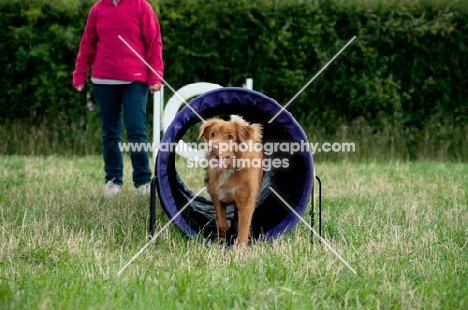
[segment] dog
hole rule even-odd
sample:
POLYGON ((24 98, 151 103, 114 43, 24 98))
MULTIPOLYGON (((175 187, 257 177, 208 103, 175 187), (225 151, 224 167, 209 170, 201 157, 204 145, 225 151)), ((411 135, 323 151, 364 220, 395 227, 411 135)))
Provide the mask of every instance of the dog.
POLYGON ((206 158, 208 162, 206 170, 206 179, 207 187, 215 208, 218 239, 224 240, 226 231, 230 228, 231 223, 226 219, 226 210, 228 205, 234 204, 238 213, 238 233, 234 245, 248 245, 251 222, 260 190, 263 177, 263 170, 262 166, 264 155, 261 148, 262 134, 262 124, 249 124, 241 118, 237 118, 231 121, 227 121, 217 118, 213 118, 201 125, 198 139, 204 137, 206 158))

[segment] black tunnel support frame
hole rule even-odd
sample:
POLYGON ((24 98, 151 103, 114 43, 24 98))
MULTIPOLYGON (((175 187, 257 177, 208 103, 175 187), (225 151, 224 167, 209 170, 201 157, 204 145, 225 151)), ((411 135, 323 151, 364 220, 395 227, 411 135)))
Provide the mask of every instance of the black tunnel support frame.
MULTIPOLYGON (((319 229, 318 233, 321 238, 322 236, 322 182, 320 178, 316 175, 315 177, 318 183, 318 207, 319 229)), ((311 200, 311 208, 310 212, 311 222, 311 227, 314 228, 315 222, 315 196, 314 198, 315 185, 313 188, 311 200)), ((311 239, 313 242, 314 235, 313 231, 312 233, 311 231, 311 239)), ((321 244, 321 239, 320 242, 321 244)))
POLYGON ((156 208, 157 200, 156 187, 158 176, 157 178, 157 174, 152 180, 151 182, 150 195, 150 204, 149 221, 148 230, 150 234, 150 238, 154 237, 155 232, 156 218, 156 208))
MULTIPOLYGON (((151 181, 150 196, 150 201, 149 220, 148 231, 150 235, 149 237, 152 238, 155 234, 156 219, 157 203, 157 191, 156 189, 158 176, 157 178, 157 174, 151 181)), ((321 238, 322 236, 322 182, 319 176, 314 176, 318 182, 318 210, 319 230, 318 232, 321 238)), ((311 227, 314 228, 315 222, 315 204, 314 195, 312 192, 311 203, 311 209, 310 213, 311 227)), ((312 232, 311 241, 314 236, 312 232)), ((315 185, 312 190, 315 191, 315 185)))

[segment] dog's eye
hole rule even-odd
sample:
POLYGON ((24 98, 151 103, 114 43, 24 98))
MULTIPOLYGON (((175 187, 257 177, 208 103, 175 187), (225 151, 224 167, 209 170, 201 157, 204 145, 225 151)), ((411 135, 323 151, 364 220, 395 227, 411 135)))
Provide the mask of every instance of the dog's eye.
POLYGON ((228 135, 228 138, 229 140, 233 140, 233 136, 232 135, 228 135))
POLYGON ((216 136, 215 135, 213 132, 209 135, 212 137, 216 136))

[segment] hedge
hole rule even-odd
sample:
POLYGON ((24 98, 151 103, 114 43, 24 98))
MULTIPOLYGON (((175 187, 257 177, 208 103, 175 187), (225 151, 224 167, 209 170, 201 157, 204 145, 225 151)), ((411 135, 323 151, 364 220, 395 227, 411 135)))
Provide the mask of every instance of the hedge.
MULTIPOLYGON (((305 127, 311 130, 318 128, 329 134, 336 132, 340 126, 357 124, 370 127, 374 132, 390 128, 409 128, 423 134, 429 128, 468 128, 468 107, 465 103, 468 97, 468 79, 468 9, 464 1, 398 1, 330 0, 252 1, 236 0, 223 2, 210 0, 155 0, 150 2, 158 13, 162 29, 164 43, 165 79, 176 88, 197 81, 215 82, 224 85, 241 85, 248 76, 254 78, 254 88, 284 104, 330 60, 354 35, 358 38, 290 105, 290 110, 305 127)), ((30 1, 3 1, 0 5, 0 26, 5 30, 0 33, 0 64, 2 71, 0 78, 0 122, 19 120, 28 124, 47 123, 60 125, 87 121, 86 93, 76 93, 71 88, 71 76, 79 42, 89 8, 95 2, 90 0, 34 0, 30 1)))

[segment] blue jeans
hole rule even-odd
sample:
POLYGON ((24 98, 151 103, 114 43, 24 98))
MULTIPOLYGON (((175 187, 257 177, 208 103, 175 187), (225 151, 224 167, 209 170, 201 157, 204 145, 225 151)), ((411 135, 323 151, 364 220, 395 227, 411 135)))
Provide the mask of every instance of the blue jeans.
MULTIPOLYGON (((116 184, 123 185, 123 155, 119 147, 119 143, 122 142, 122 109, 123 111, 123 119, 126 130, 128 143, 147 143, 146 124, 146 109, 148 97, 148 86, 140 82, 134 82, 130 84, 109 85, 107 84, 92 84, 93 93, 99 108, 102 125, 102 146, 104 163, 105 177, 106 182, 111 180, 116 184)), ((143 147, 140 151, 130 151, 130 157, 133 168, 133 172, 132 176, 135 187, 151 182, 151 171, 149 165, 148 153, 143 147)))

